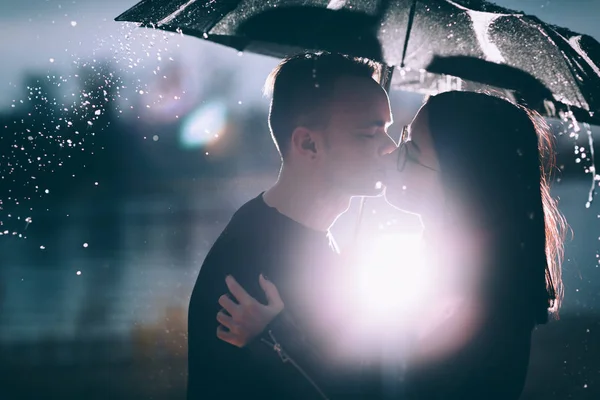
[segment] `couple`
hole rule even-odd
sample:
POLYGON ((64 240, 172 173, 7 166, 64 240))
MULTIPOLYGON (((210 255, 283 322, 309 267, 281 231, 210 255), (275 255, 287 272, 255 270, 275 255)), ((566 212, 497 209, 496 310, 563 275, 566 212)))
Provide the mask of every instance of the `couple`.
POLYGON ((496 97, 476 93, 448 92, 429 98, 403 133, 398 147, 386 132, 392 120, 387 94, 379 84, 376 65, 367 60, 326 53, 297 55, 282 61, 269 77, 272 94, 269 123, 272 136, 283 160, 278 181, 269 189, 240 207, 208 253, 195 286, 189 307, 189 358, 188 399, 372 399, 388 397, 378 379, 383 367, 372 360, 351 362, 339 356, 338 345, 352 350, 353 309, 337 301, 352 295, 341 283, 350 260, 342 258, 328 229, 348 207, 352 196, 378 196, 384 191, 388 202, 399 209, 421 214, 428 250, 441 261, 443 292, 463 298, 460 308, 414 344, 413 353, 436 353, 426 361, 409 366, 403 385, 405 398, 432 399, 517 399, 523 388, 529 360, 530 338, 535 325, 547 322, 548 314, 558 309, 562 293, 560 271, 563 220, 549 192, 547 173, 553 162, 549 134, 534 113, 496 97))

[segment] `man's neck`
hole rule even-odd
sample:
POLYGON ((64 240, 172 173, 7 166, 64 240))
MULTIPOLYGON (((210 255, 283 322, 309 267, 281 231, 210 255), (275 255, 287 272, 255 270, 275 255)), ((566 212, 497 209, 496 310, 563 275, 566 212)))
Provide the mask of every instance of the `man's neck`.
POLYGON ((350 201, 350 196, 334 193, 332 190, 316 183, 317 179, 294 176, 282 170, 278 180, 273 186, 264 193, 263 198, 268 205, 277 209, 280 213, 297 222, 307 227, 318 231, 327 232, 331 226, 340 215, 348 209, 350 201))

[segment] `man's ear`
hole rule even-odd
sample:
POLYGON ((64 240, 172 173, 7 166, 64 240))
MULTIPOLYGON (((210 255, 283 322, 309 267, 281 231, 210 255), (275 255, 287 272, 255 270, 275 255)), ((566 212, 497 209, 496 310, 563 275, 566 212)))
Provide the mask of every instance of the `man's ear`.
POLYGON ((292 150, 298 154, 304 157, 314 159, 316 158, 319 147, 315 132, 305 127, 298 127, 293 131, 291 140, 292 150))

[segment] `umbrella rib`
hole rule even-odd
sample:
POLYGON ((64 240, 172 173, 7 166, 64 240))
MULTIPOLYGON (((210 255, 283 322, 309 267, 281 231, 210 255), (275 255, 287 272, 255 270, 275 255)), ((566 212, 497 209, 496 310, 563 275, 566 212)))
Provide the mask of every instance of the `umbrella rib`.
POLYGON ((403 47, 403 51, 402 56, 400 67, 404 68, 405 64, 406 63, 404 63, 408 46, 408 42, 409 40, 413 22, 416 11, 416 5, 418 0, 414 0, 412 4, 410 9, 408 22, 407 25, 407 30, 403 47))
POLYGON ((179 7, 177 10, 170 14, 166 17, 159 21, 158 20, 157 26, 161 27, 159 26, 165 25, 169 23, 173 20, 187 8, 187 7, 196 2, 196 0, 189 0, 189 1, 179 7))
MULTIPOLYGON (((577 75, 572 69, 570 65, 570 61, 565 52, 561 50, 554 39, 549 32, 546 32, 543 28, 545 24, 534 17, 532 17, 536 20, 521 19, 524 23, 534 28, 540 32, 552 45, 559 49, 562 56, 562 60, 566 65, 572 79, 579 91, 576 96, 579 103, 579 106, 589 112, 589 105, 586 98, 582 95, 581 90, 582 89, 578 81, 577 75)), ((555 94, 553 93, 554 99, 558 101, 565 102, 564 95, 562 100, 555 94)), ((565 38, 557 32, 555 33, 564 40, 565 38)))

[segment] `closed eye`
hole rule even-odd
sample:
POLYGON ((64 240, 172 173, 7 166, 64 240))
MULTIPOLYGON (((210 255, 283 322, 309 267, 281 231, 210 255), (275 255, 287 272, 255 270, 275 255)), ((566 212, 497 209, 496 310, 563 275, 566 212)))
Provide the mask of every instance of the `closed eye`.
POLYGON ((358 132, 357 131, 357 136, 361 137, 370 138, 374 138, 376 135, 378 130, 372 129, 368 130, 362 130, 358 132))

